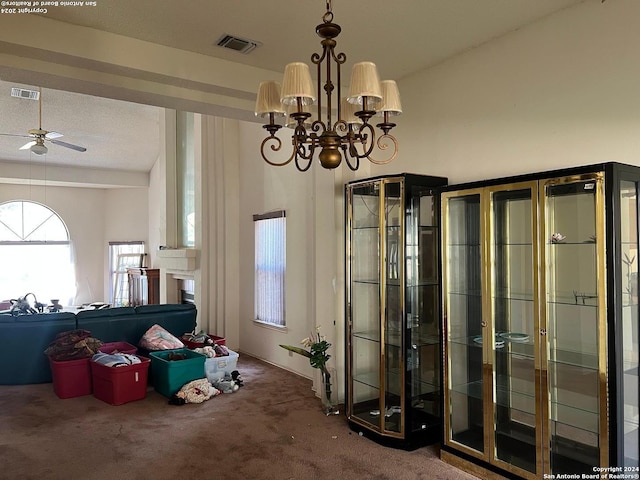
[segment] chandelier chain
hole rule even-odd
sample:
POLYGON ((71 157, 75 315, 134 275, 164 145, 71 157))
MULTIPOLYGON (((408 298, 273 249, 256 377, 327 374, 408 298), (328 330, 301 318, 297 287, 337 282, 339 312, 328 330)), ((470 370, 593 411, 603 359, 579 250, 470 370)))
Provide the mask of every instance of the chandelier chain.
POLYGON ((326 12, 323 16, 323 20, 325 23, 329 23, 333 21, 332 2, 331 0, 327 0, 326 3, 326 12))

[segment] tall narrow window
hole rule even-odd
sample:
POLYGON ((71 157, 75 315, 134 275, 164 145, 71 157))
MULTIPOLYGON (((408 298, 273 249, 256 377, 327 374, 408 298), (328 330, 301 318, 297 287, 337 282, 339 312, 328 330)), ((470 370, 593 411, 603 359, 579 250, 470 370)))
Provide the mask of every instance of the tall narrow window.
POLYGON ((181 247, 193 247, 195 243, 195 225, 194 221, 195 209, 195 161, 194 138, 194 113, 178 111, 176 117, 176 168, 178 215, 178 234, 181 247))
POLYGON ((255 319, 260 322, 275 326, 285 327, 285 306, 286 232, 285 211, 277 211, 253 216, 255 231, 255 319))
POLYGON ((128 277, 127 272, 127 268, 139 268, 144 266, 145 250, 143 241, 132 241, 130 242, 109 242, 110 288, 110 301, 113 306, 123 306, 128 305, 129 299, 128 277))

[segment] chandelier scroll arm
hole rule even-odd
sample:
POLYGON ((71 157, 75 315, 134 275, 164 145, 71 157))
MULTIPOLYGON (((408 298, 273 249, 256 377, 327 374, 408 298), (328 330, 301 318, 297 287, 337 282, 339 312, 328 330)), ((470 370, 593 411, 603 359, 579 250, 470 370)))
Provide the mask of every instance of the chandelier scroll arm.
POLYGON ((382 151, 386 151, 389 147, 388 141, 392 143, 394 148, 393 149, 391 156, 386 159, 382 160, 378 160, 374 159, 371 155, 367 155, 368 160, 373 163, 377 165, 384 165, 389 163, 394 160, 397 156, 398 152, 398 142, 396 138, 392 135, 385 133, 377 138, 376 142, 378 149, 382 151))
POLYGON ((268 164, 272 166, 284 166, 290 163, 294 159, 295 155, 295 149, 289 158, 285 161, 281 163, 276 162, 269 159, 265 153, 265 146, 269 144, 272 151, 277 152, 281 150, 282 144, 281 139, 274 134, 273 134, 263 139, 260 150, 263 160, 268 164), (270 144, 270 142, 274 142, 270 144))

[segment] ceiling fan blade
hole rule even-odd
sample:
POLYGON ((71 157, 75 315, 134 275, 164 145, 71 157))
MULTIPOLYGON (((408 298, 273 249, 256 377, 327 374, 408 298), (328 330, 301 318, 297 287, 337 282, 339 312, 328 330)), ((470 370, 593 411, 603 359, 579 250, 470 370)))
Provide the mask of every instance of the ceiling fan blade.
POLYGON ((34 145, 36 145, 36 141, 32 141, 27 143, 26 144, 19 148, 19 150, 26 150, 33 146, 34 145))
POLYGON ((52 138, 51 143, 62 146, 81 152, 85 152, 86 148, 58 140, 53 139, 52 138))
POLYGON ((30 135, 16 134, 4 133, 0 133, 0 136, 4 136, 19 137, 28 138, 32 137, 30 135))
POLYGON ((45 136, 46 139, 50 140, 62 137, 64 136, 63 134, 56 132, 48 132, 45 136))

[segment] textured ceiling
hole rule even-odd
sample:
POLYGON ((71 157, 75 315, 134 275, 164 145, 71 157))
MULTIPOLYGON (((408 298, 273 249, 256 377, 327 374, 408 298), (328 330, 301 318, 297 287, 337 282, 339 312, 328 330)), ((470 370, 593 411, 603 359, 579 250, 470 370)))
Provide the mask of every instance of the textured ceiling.
MULTIPOLYGON (((320 39, 314 32, 315 26, 321 22, 326 2, 322 0, 192 0, 188 3, 165 0, 98 0, 95 7, 50 7, 45 16, 49 19, 85 27, 104 31, 274 71, 282 71, 286 63, 298 60, 308 63, 312 53, 320 51, 320 39), (260 42, 261 46, 248 55, 214 46, 216 41, 222 34, 232 34, 260 42)), ((383 78, 400 79, 561 10, 585 0, 337 0, 333 3, 334 21, 343 27, 336 51, 346 53, 349 61, 371 60, 376 62, 383 78)), ((51 144, 46 160, 54 164, 149 172, 158 155, 158 108, 43 88, 42 100, 43 128, 64 134, 61 140, 86 147, 88 152, 81 153, 51 144)), ((38 127, 38 102, 9 97, 10 86, 37 88, 37 85, 18 85, 0 81, 0 133, 26 135, 29 129, 38 127)), ((17 150, 29 139, 0 136, 0 160, 22 161, 29 158, 30 152, 17 150)), ((0 26, 11 21, 11 15, 1 15, 0 26)))
MULTIPOLYGON (((59 140, 87 148, 87 152, 80 152, 45 141, 49 151, 45 159, 51 164, 84 167, 116 169, 148 172, 157 159, 159 150, 159 109, 155 107, 74 93, 47 89, 42 89, 42 129, 64 134, 59 140)), ((37 87, 0 81, 0 135, 0 159, 7 161, 42 161, 44 157, 36 157, 27 150, 18 149, 32 139, 28 137, 28 130, 39 128, 39 101, 10 97, 10 91, 13 86, 37 90, 37 87), (12 134, 17 136, 8 136, 4 134, 12 134)))

